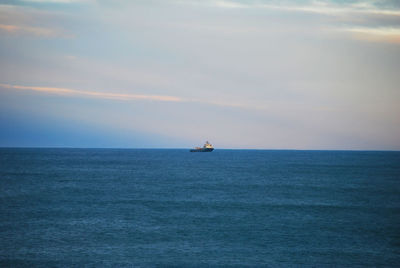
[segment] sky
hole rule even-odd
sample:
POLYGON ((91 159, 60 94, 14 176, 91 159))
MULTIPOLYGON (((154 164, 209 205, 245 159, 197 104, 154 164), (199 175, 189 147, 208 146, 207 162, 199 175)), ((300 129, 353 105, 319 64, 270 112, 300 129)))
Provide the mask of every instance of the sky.
POLYGON ((202 145, 207 139, 217 148, 336 150, 400 150, 400 1, 302 0, 298 1, 248 0, 0 0, 0 147, 76 147, 127 148, 188 148, 202 145))

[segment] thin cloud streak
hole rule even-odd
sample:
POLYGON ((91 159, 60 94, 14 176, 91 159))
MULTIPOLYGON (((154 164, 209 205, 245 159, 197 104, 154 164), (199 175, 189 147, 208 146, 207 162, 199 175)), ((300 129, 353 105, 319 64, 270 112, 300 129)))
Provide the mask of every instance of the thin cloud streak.
POLYGON ((360 27, 356 28, 352 28, 344 29, 344 31, 350 32, 353 36, 355 39, 369 41, 374 42, 378 42, 391 43, 400 44, 400 28, 373 28, 360 27))
POLYGON ((53 29, 40 27, 22 26, 14 25, 0 24, 0 31, 4 31, 11 34, 20 34, 27 35, 25 34, 32 35, 42 37, 64 37, 69 38, 74 36, 69 35, 66 35, 60 31, 55 30, 53 29))
POLYGON ((379 8, 371 2, 344 4, 338 4, 321 1, 317 1, 304 5, 282 4, 263 4, 239 3, 227 0, 227 1, 214 1, 215 6, 221 8, 245 8, 249 9, 253 8, 271 10, 278 10, 286 12, 296 12, 311 13, 335 17, 342 19, 344 18, 352 24, 341 28, 339 31, 351 33, 352 37, 355 39, 363 41, 378 42, 400 44, 400 33, 399 22, 392 25, 384 23, 376 27, 360 26, 357 20, 359 16, 367 18, 377 16, 388 18, 396 18, 400 17, 400 9, 395 9, 379 8))
POLYGON ((154 101, 175 102, 180 102, 185 101, 178 97, 171 96, 149 95, 128 94, 116 93, 112 93, 92 91, 83 91, 72 89, 65 88, 47 87, 25 86, 5 84, 0 84, 0 87, 11 89, 23 90, 27 90, 53 94, 72 96, 78 96, 99 98, 104 99, 121 100, 125 101, 138 100, 150 100, 154 101))
MULTIPOLYGON (((393 10, 382 8, 378 8, 370 3, 339 4, 335 4, 322 1, 315 1, 311 3, 305 5, 281 4, 271 4, 249 3, 240 3, 232 1, 214 1, 212 2, 205 2, 210 5, 221 8, 254 8, 259 9, 259 8, 280 10, 287 11, 294 11, 333 15, 334 14, 356 13, 375 14, 387 15, 396 16, 400 16, 400 10, 393 10)), ((195 3, 201 3, 200 1, 195 3)))
POLYGON ((92 2, 92 0, 22 0, 22 2, 42 3, 47 3, 64 4, 78 3, 82 2, 84 3, 87 2, 92 2))
POLYGON ((42 10, 38 8, 27 6, 0 4, 0 35, 12 35, 17 37, 22 36, 30 36, 44 38, 75 38, 76 36, 64 27, 66 26, 61 23, 56 23, 54 22, 66 20, 68 16, 64 13, 58 10, 42 10))
POLYGON ((138 101, 142 100, 147 101, 175 102, 186 103, 194 103, 210 105, 222 107, 226 107, 242 109, 255 110, 266 110, 266 107, 255 106, 238 103, 231 102, 217 101, 208 101, 196 99, 186 99, 174 96, 150 95, 128 94, 118 93, 114 93, 91 91, 84 91, 73 89, 66 88, 48 87, 27 86, 4 84, 0 83, 0 87, 9 89, 26 90, 66 96, 89 97, 96 98, 113 100, 126 101, 138 101))

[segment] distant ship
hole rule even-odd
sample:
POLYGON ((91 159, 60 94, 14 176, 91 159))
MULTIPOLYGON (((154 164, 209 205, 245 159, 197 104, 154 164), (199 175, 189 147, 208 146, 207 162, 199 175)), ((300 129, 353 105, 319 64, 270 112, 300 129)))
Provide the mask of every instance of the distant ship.
POLYGON ((195 147, 195 148, 190 150, 190 152, 212 152, 214 149, 212 145, 207 141, 204 145, 203 147, 195 147))

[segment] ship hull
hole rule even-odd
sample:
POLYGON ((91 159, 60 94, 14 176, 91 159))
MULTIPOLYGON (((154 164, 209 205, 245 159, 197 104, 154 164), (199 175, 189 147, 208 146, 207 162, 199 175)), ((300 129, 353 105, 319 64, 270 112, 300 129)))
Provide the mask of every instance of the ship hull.
POLYGON ((211 152, 215 149, 213 148, 202 148, 198 149, 191 149, 190 152, 211 152))

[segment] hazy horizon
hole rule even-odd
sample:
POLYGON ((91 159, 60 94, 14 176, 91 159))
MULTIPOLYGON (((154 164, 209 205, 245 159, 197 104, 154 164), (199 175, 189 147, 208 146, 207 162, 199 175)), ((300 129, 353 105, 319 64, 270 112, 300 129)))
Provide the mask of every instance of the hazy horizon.
MULTIPOLYGON (((5 147, 0 147, 0 149, 73 149, 92 150, 90 149, 97 150, 188 150, 194 147, 178 147, 174 148, 164 147, 135 147, 137 148, 131 147, 69 147, 57 146, 49 147, 33 146, 29 147, 17 146, 3 146, 5 147)), ((400 152, 400 150, 376 150, 370 149, 372 150, 353 149, 355 150, 347 149, 289 149, 284 149, 254 148, 214 148, 214 152, 216 150, 251 151, 319 151, 323 152, 324 151, 328 152, 330 151, 347 152, 345 151, 352 152, 400 152)))
POLYGON ((207 139, 218 149, 313 150, 359 150, 400 151, 400 2, 387 0, 345 1, 202 0, 136 0, 132 1, 90 0, 0 0, 0 147, 133 148, 189 148, 202 145, 207 139))

